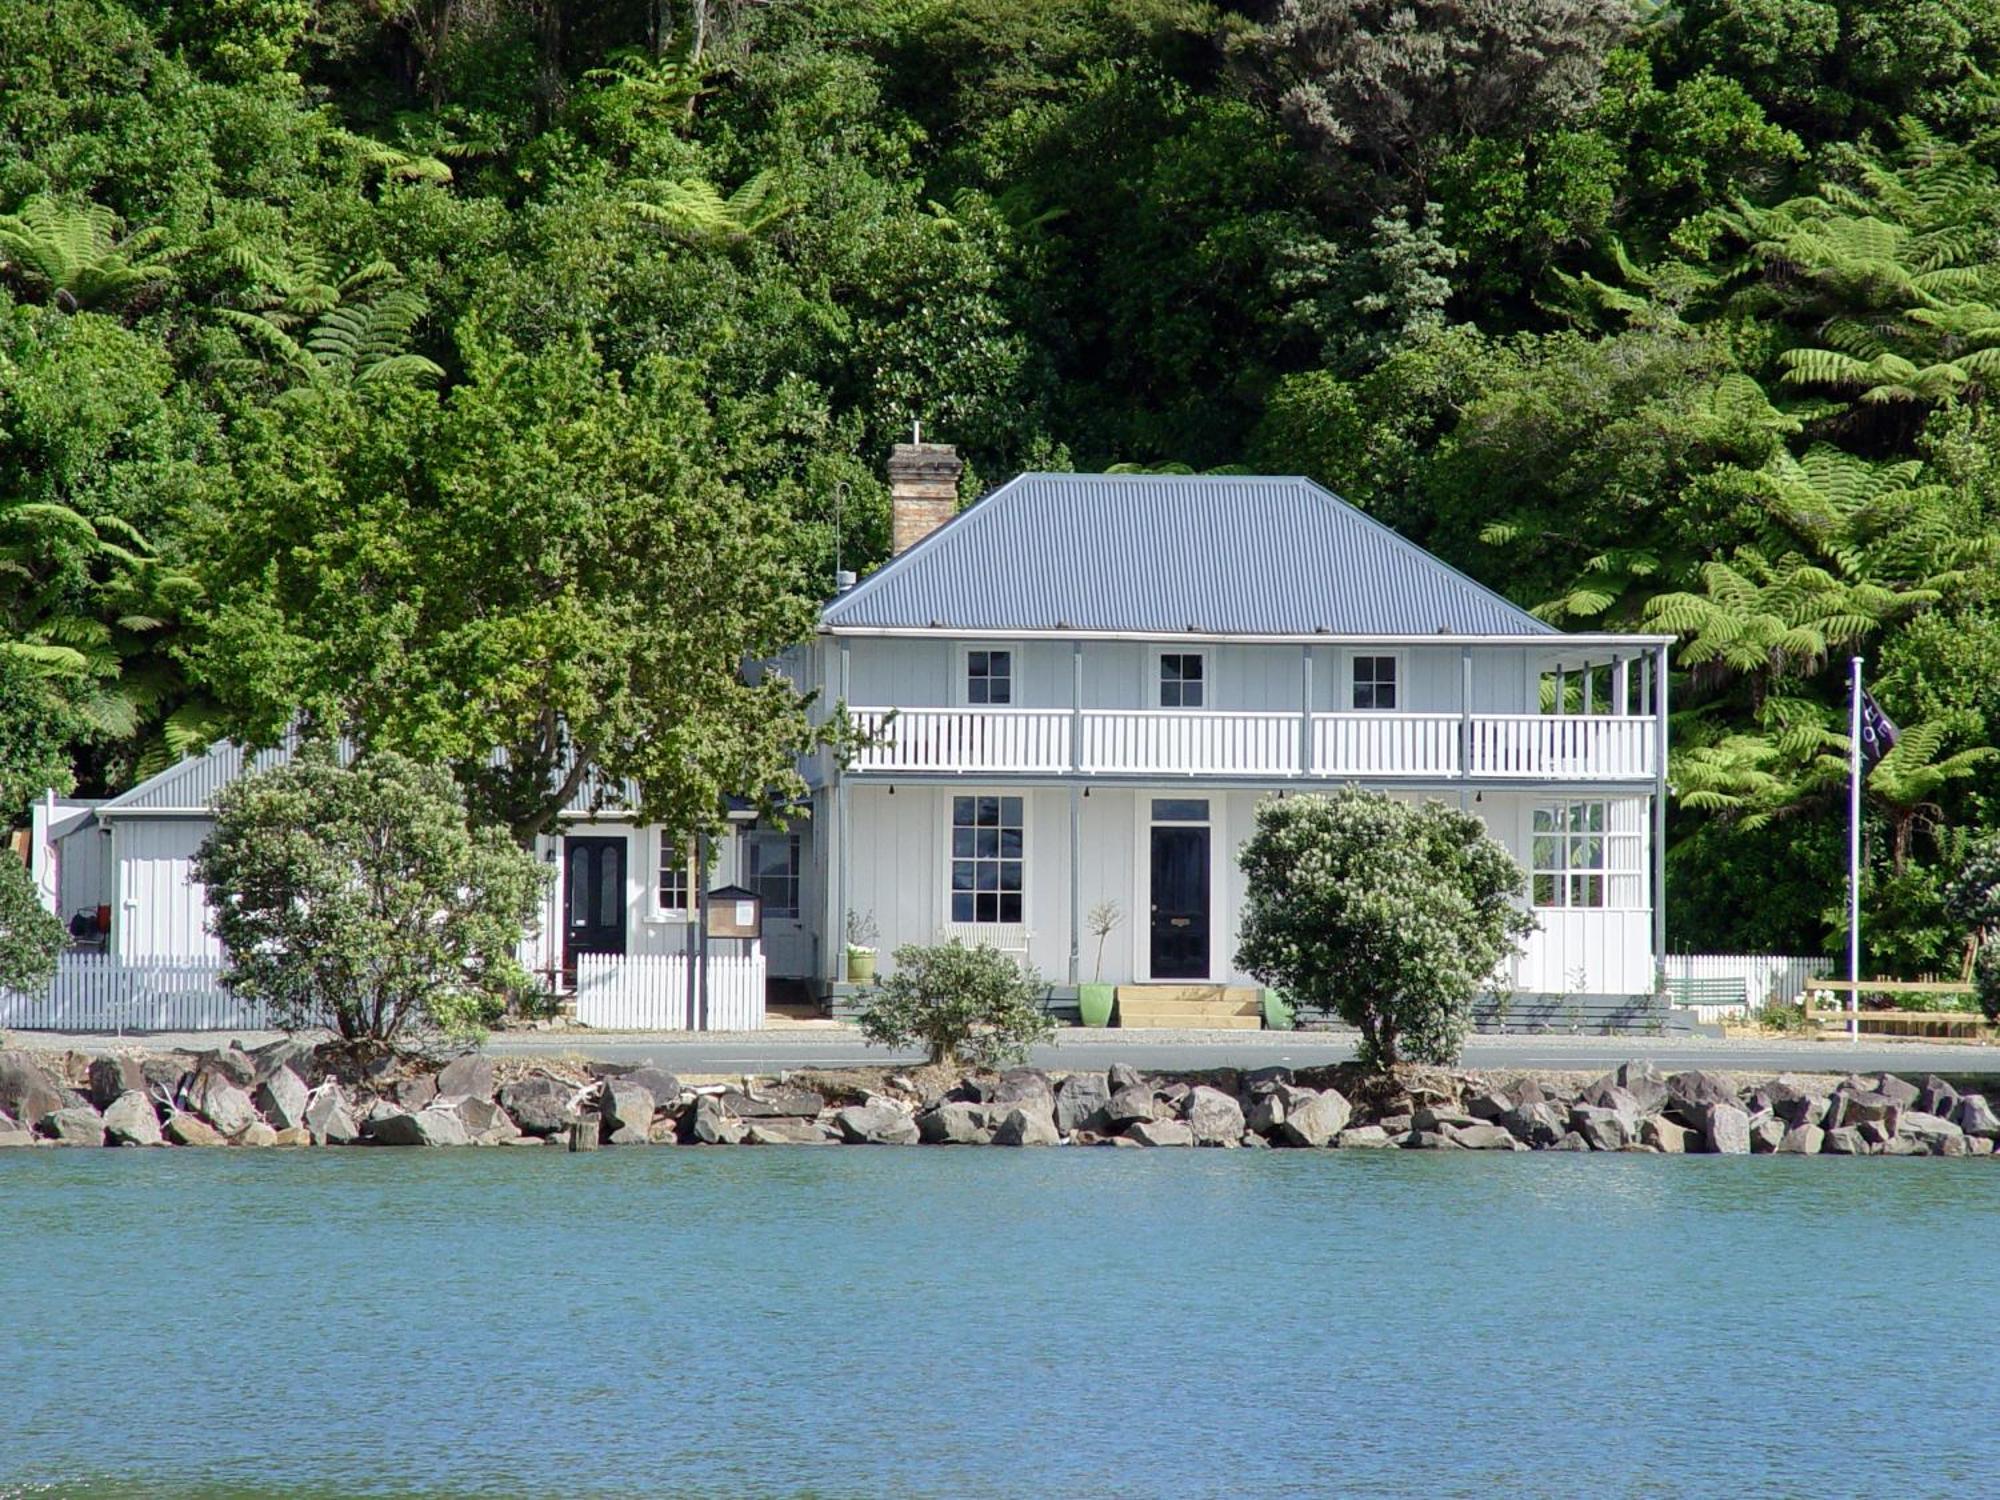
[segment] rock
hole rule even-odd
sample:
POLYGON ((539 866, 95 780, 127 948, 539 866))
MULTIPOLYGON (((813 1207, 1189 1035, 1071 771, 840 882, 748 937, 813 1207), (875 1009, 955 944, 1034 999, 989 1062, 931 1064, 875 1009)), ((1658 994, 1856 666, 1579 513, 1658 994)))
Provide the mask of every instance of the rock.
POLYGON ((1935 1151, 1947 1140, 1963 1140, 1965 1133, 1961 1126, 1946 1118, 1913 1109, 1902 1114, 1898 1124, 1898 1134, 1920 1141, 1935 1151))
MULTIPOLYGON (((429 1107, 448 1111, 457 1116, 475 1145, 503 1144, 522 1135, 518 1127, 493 1098, 474 1096, 442 1096, 429 1107)), ((651 1136, 643 1130, 635 1140, 628 1134, 624 1139, 613 1138, 615 1144, 647 1143, 651 1136)), ((651 1123, 650 1118, 646 1123, 649 1132, 651 1123)))
POLYGON ((1465 1112, 1477 1120, 1489 1123, 1499 1123, 1513 1106, 1513 1102, 1505 1094, 1495 1091, 1488 1091, 1469 1100, 1465 1112))
POLYGON ((1157 1086, 1155 1092, 1157 1102, 1166 1106, 1164 1113, 1156 1104, 1155 1117, 1164 1118, 1178 1118, 1180 1114, 1180 1105, 1191 1091, 1191 1085, 1176 1081, 1157 1086))
POLYGON ((1406 1112, 1398 1114, 1382 1115, 1373 1122, 1377 1124, 1393 1137, 1408 1133, 1412 1126, 1412 1115, 1406 1112))
POLYGON ((1261 1149, 1266 1150, 1271 1149, 1271 1143, 1263 1137, 1247 1129, 1235 1144, 1241 1148, 1261 1149))
POLYGON ((1345 1097, 1332 1088, 1301 1101, 1294 1107, 1288 1105, 1286 1117, 1278 1131, 1278 1138, 1289 1146, 1315 1148, 1326 1146, 1347 1127, 1352 1115, 1351 1107, 1345 1097))
POLYGON ((1145 1120, 1132 1125, 1125 1133, 1125 1138, 1145 1147, 1191 1147, 1194 1143, 1193 1133, 1185 1123, 1177 1120, 1145 1120))
POLYGON ((312 1146, 313 1142, 310 1132, 302 1126, 276 1131, 272 1143, 273 1147, 286 1148, 299 1148, 312 1146))
POLYGON ((988 1107, 982 1104, 948 1101, 937 1106, 917 1118, 920 1140, 932 1144, 959 1145, 983 1145, 991 1143, 993 1134, 989 1122, 988 1107))
POLYGON ((138 1057, 129 1054, 113 1057, 99 1057, 91 1060, 87 1073, 87 1091, 92 1103, 104 1110, 124 1094, 135 1091, 144 1094, 147 1090, 145 1071, 138 1057))
POLYGON ((226 1145, 226 1139, 203 1119, 189 1111, 176 1111, 169 1116, 162 1131, 170 1141, 183 1146, 218 1147, 226 1145))
POLYGON ((1750 1149, 1755 1154, 1766 1154, 1775 1152, 1787 1132, 1785 1125, 1772 1114, 1764 1113, 1751 1119, 1749 1126, 1750 1149))
POLYGON ((1345 1149, 1377 1149, 1389 1147, 1394 1144, 1389 1134, 1377 1125, 1350 1126, 1335 1137, 1333 1144, 1337 1147, 1345 1149))
POLYGON ((1650 1061, 1627 1061, 1619 1066, 1611 1076, 1614 1083, 1634 1099, 1642 1116, 1658 1112, 1666 1104, 1667 1090, 1665 1081, 1650 1061))
POLYGON ((1554 1151, 1588 1151, 1592 1149, 1590 1145, 1581 1135, 1574 1131, 1569 1131, 1546 1149, 1554 1151))
POLYGON ((154 1106, 145 1093, 133 1088, 118 1096, 105 1111, 102 1120, 105 1133, 112 1145, 151 1146, 164 1144, 164 1138, 154 1106))
POLYGON ((1785 1131, 1776 1148, 1778 1154, 1819 1154, 1823 1149, 1827 1133, 1816 1124, 1806 1123, 1792 1126, 1785 1131))
POLYGON ((1995 1141, 1991 1138, 1966 1134, 1965 1139, 1968 1154, 1974 1156, 1992 1155, 1995 1151, 1995 1141))
POLYGON ((1969 1139, 1962 1134, 1946 1138, 1934 1144, 1933 1150, 1936 1155, 1957 1157, 1971 1155, 1968 1143, 1969 1139))
POLYGON ((1889 1097, 1873 1090, 1853 1089, 1844 1084, 1832 1094, 1826 1124, 1829 1129, 1876 1123, 1884 1125, 1888 1135, 1894 1135, 1900 1108, 1889 1097))
POLYGON ((1519 1139, 1532 1148, 1553 1147, 1567 1132, 1567 1114, 1564 1108, 1548 1100, 1530 1100, 1514 1104, 1501 1118, 1500 1123, 1519 1139))
POLYGON ((194 1072, 216 1074, 247 1091, 257 1080, 257 1063, 233 1042, 221 1048, 197 1053, 194 1068, 194 1072))
MULTIPOLYGON (((738 1090, 726 1090, 717 1097, 727 1112, 740 1119, 791 1117, 796 1118, 814 1118, 826 1106, 823 1095, 811 1090, 780 1086, 768 1086, 753 1094, 738 1090)), ((624 1081, 633 1084, 635 1078, 629 1074, 624 1081)), ((662 1096, 655 1094, 656 1103, 662 1102, 662 1096)))
POLYGON ((1454 1107, 1441 1105, 1427 1105, 1417 1109, 1412 1115, 1412 1128, 1420 1131, 1441 1132, 1448 1127, 1463 1127, 1480 1123, 1475 1117, 1454 1107))
POLYGON ((427 1107, 440 1093, 435 1076, 427 1073, 418 1073, 397 1082, 393 1089, 394 1099, 407 1111, 416 1111, 427 1107))
MULTIPOLYGON (((1912 1137, 1897 1135, 1880 1144, 1878 1153, 1885 1156, 1918 1156, 1932 1154, 1928 1146, 1912 1137)), ((1867 1127, 1860 1127, 1865 1135, 1867 1127)))
MULTIPOLYGON (((656 1146, 675 1145, 680 1143, 680 1126, 678 1120, 671 1117, 658 1117, 649 1131, 649 1142, 656 1146)), ((521 1138, 502 1142, 502 1144, 521 1144, 531 1142, 534 1138, 521 1138)))
POLYGON ((437 1092, 442 1095, 493 1099, 496 1085, 494 1061, 490 1058, 476 1053, 468 1053, 450 1060, 438 1073, 435 1080, 437 1092))
POLYGON ((571 1085, 544 1073, 533 1073, 500 1086, 498 1101, 525 1133, 547 1137, 566 1132, 578 1115, 577 1090, 571 1085))
POLYGON ((256 1107, 273 1126, 281 1130, 294 1128, 303 1124, 309 1092, 303 1080, 288 1066, 280 1066, 257 1085, 253 1100, 256 1107))
POLYGON ((1612 1108, 1596 1105, 1579 1104, 1571 1107, 1568 1114, 1569 1130, 1580 1136, 1591 1149, 1601 1151, 1619 1151, 1634 1138, 1627 1116, 1612 1108))
POLYGON ((1855 1128, 1865 1143, 1871 1148, 1878 1151, 1894 1140, 1899 1138, 1886 1121, 1863 1121, 1855 1128))
POLYGON ((1521 1151, 1529 1149, 1502 1126, 1486 1122, 1475 1122, 1467 1125, 1445 1126, 1442 1133, 1463 1149, 1521 1151))
POLYGON ((225 1137, 237 1137, 259 1118, 248 1094, 222 1069, 205 1068, 197 1072, 188 1092, 187 1105, 225 1137))
POLYGON ((1685 1153, 1689 1130, 1662 1115, 1649 1115, 1640 1122, 1638 1138, 1641 1144, 1649 1145, 1662 1154, 1680 1154, 1685 1153))
POLYGON ((606 1140, 612 1144, 647 1144, 657 1103, 649 1090, 626 1079, 608 1079, 600 1087, 599 1109, 606 1140))
MULTIPOLYGON (((625 1081, 644 1088, 653 1095, 657 1108, 670 1107, 678 1100, 683 1087, 677 1076, 648 1063, 631 1069, 622 1075, 625 1081)), ((809 1110, 795 1111, 801 1114, 816 1114, 825 1102, 818 1095, 810 1093, 809 1097, 819 1101, 809 1110)), ((798 1094, 807 1096, 807 1091, 799 1090, 798 1094)))
POLYGON ((229 1141, 230 1145, 241 1148, 268 1148, 278 1144, 278 1132, 265 1121, 257 1119, 229 1141))
POLYGON ((102 1147, 105 1143, 105 1131, 102 1118, 97 1109, 87 1103, 67 1106, 48 1112, 38 1122, 40 1132, 63 1147, 102 1147))
POLYGON ((1053 1100, 1030 1096, 1008 1110, 993 1131, 992 1144, 999 1146, 1051 1146, 1060 1143, 1053 1112, 1053 1100))
POLYGON ((252 1084, 261 1083, 281 1068, 289 1067, 297 1074, 311 1071, 312 1046, 302 1041, 289 1037, 279 1039, 250 1050, 248 1054, 253 1070, 252 1084))
POLYGON ((1114 1096, 1128 1088, 1142 1088, 1151 1093, 1150 1086, 1141 1074, 1135 1069, 1125 1063, 1115 1063, 1108 1069, 1107 1084, 1110 1094, 1114 1096))
POLYGON ((17 1122, 36 1121, 68 1105, 63 1090, 41 1068, 28 1053, 21 1051, 0 1051, 0 1112, 17 1122))
POLYGON ((1920 1112, 1948 1119, 1953 1117, 1960 1099, 1959 1091, 1944 1079, 1931 1075, 1926 1078, 1914 1106, 1920 1112))
POLYGON ((1779 1079, 1764 1089, 1773 1112, 1787 1126, 1795 1128, 1802 1125, 1820 1125, 1826 1118, 1831 1102, 1827 1096, 1814 1096, 1779 1079))
POLYGON ((1868 1145, 1863 1140, 1857 1127, 1841 1126, 1824 1131, 1823 1150, 1825 1154, 1858 1155, 1868 1154, 1868 1145))
POLYGON ((1536 1079, 1520 1079, 1502 1091, 1508 1099, 1517 1106, 1535 1103, 1562 1103, 1548 1093, 1536 1079))
POLYGON ((991 1103, 1010 1104, 1038 1098, 1048 1099, 1053 1104, 1055 1089, 1046 1073, 1038 1069, 1026 1067, 1018 1067, 1003 1072, 992 1094, 991 1103))
POLYGON ((1413 1129, 1400 1138, 1398 1143, 1403 1150, 1438 1150, 1459 1149, 1456 1141, 1441 1131, 1427 1131, 1413 1129))
POLYGON ((1738 1091, 1730 1081, 1719 1074, 1703 1070, 1691 1070, 1673 1074, 1665 1080, 1666 1098, 1663 1107, 1685 1125, 1702 1130, 1706 1107, 1716 1103, 1739 1104, 1738 1091))
POLYGON ((1267 1136, 1276 1131, 1283 1122, 1286 1110, 1283 1099, 1275 1092, 1267 1092, 1253 1096, 1250 1106, 1246 1113, 1246 1130, 1267 1136))
POLYGON ((774 1117, 752 1122, 747 1126, 745 1143, 759 1145, 829 1145, 837 1143, 834 1134, 816 1121, 789 1117, 774 1117))
POLYGON ((745 1124, 724 1109, 716 1095, 698 1095, 688 1120, 687 1137, 698 1144, 711 1145, 737 1144, 746 1138, 747 1130, 745 1124))
POLYGON ((1735 1103, 1713 1102, 1703 1107, 1701 1128, 1708 1152, 1712 1154, 1749 1154, 1751 1150, 1750 1121, 1748 1113, 1735 1103))
POLYGON ((147 1054, 141 1058, 140 1067, 147 1091, 157 1099, 178 1098, 190 1072, 184 1058, 179 1055, 147 1054))
POLYGON ((1961 1096, 1953 1118, 1966 1135, 1991 1140, 2000 1137, 2000 1115, 1996 1115, 1983 1094, 1968 1093, 1961 1096))
POLYGON ((1239 1143, 1245 1129, 1245 1116, 1236 1098, 1213 1087, 1200 1086, 1193 1089, 1183 1102, 1182 1113, 1197 1146, 1231 1145, 1239 1143))
POLYGON ((341 1086, 330 1080, 310 1092, 301 1122, 316 1144, 351 1145, 360 1138, 359 1126, 341 1086))
POLYGON ((1094 1073, 1078 1073, 1065 1078, 1057 1088, 1055 1099, 1055 1122, 1059 1131, 1068 1135, 1080 1130, 1100 1132, 1108 1128, 1109 1120, 1107 1110, 1111 1096, 1105 1077, 1094 1073))
POLYGON ((1245 1095, 1253 1097, 1269 1092, 1276 1084, 1292 1084, 1294 1076, 1293 1069, 1279 1065, 1254 1069, 1242 1075, 1241 1083, 1245 1095))
POLYGON ((1126 1085, 1112 1092, 1105 1109, 1105 1119, 1111 1129, 1120 1130, 1132 1124, 1155 1118, 1155 1098, 1150 1085, 1126 1085))
MULTIPOLYGON (((844 1140, 851 1144, 907 1145, 919 1142, 919 1132, 912 1118, 887 1100, 876 1099, 863 1104, 845 1107, 835 1112, 832 1122, 844 1140)), ((1049 1129, 1053 1131, 1052 1115, 1049 1129)))
POLYGON ((1921 1092, 1917 1086, 1898 1076, 1886 1072, 1876 1075, 1873 1081, 1874 1091, 1886 1098, 1899 1109, 1906 1110, 1916 1108, 1921 1092))
POLYGON ((471 1144, 471 1136, 461 1118, 448 1108, 426 1108, 420 1111, 400 1111, 374 1119, 371 1129, 372 1138, 379 1144, 391 1146, 465 1146, 471 1144))

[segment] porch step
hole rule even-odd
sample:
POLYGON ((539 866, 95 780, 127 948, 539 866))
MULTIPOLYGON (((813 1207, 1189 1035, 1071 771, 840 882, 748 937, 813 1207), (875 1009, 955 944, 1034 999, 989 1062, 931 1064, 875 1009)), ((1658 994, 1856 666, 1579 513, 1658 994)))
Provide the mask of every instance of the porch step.
POLYGON ((1258 989, 1243 986, 1155 984, 1117 987, 1115 994, 1119 1026, 1126 1028, 1220 1029, 1262 1029, 1262 994, 1258 989))

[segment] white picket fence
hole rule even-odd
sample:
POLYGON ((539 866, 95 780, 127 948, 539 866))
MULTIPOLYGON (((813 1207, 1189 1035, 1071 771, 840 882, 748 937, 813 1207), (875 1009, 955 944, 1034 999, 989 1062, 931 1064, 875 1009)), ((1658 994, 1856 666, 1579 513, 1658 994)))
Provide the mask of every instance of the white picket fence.
POLYGON ((1821 956, 1736 954, 1732 955, 1675 953, 1667 956, 1665 968, 1669 997, 1693 1010, 1700 1021, 1711 1022, 1763 1008, 1767 1003, 1796 1004, 1812 976, 1834 972, 1835 960, 1821 956), (1680 997, 1709 989, 1715 981, 1740 981, 1743 1000, 1696 1000, 1690 1005, 1680 997))
POLYGON ((708 960, 708 1000, 706 1017, 697 1016, 690 1004, 687 955, 578 955, 575 1001, 578 1022, 601 1029, 734 1031, 762 1029, 765 1011, 766 962, 761 950, 748 955, 711 955, 708 960))
POLYGON ((124 961, 98 953, 63 953, 55 975, 44 991, 29 993, 0 989, 0 1026, 26 1030, 101 1031, 264 1030, 271 1025, 264 1003, 240 1000, 221 986, 222 963, 215 960, 170 960, 124 961))

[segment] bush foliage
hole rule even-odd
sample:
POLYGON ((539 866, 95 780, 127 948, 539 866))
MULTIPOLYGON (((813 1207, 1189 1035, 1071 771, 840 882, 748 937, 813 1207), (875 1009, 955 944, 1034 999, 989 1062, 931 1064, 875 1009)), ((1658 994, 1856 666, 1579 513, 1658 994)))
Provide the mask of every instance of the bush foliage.
POLYGON ((987 943, 969 946, 956 939, 939 946, 904 945, 893 954, 893 972, 882 981, 872 1002, 858 1019, 861 1030, 871 1044, 894 1048, 925 1046, 931 1063, 991 1067, 1025 1061, 1029 1047, 1052 1037, 1055 1024, 1043 1006, 1044 984, 987 943))
POLYGON ((11 857, 0 853, 0 988, 28 990, 46 983, 53 974, 65 937, 61 922, 42 907, 27 868, 11 857))

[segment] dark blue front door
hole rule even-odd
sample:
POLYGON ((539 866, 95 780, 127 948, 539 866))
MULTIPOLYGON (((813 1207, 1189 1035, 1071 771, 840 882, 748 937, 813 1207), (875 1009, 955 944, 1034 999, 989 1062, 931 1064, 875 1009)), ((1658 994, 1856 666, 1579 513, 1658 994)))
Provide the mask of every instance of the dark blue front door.
POLYGON ((1157 826, 1151 830, 1151 977, 1155 979, 1207 979, 1210 974, 1209 860, 1210 831, 1207 827, 1157 826))

